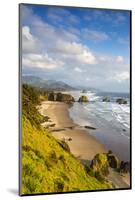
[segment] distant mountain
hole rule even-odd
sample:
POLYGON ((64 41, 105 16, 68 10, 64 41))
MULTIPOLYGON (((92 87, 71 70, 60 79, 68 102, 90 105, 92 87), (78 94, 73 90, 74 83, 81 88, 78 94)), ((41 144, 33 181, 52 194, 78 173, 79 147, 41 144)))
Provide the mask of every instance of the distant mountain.
POLYGON ((80 90, 85 91, 85 92, 89 91, 94 92, 99 92, 100 90, 99 89, 88 86, 83 86, 79 85, 75 87, 79 88, 77 89, 80 90))
POLYGON ((67 90, 73 90, 77 89, 61 81, 49 80, 43 80, 42 78, 33 76, 23 76, 22 78, 22 82, 33 86, 36 87, 37 87, 48 90, 64 90, 62 91, 67 90))

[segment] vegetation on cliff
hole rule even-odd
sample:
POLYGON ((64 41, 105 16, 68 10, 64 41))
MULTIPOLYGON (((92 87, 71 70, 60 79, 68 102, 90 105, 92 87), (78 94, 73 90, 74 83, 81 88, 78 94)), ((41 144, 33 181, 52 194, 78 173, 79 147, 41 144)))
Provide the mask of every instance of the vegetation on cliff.
POLYGON ((105 181, 101 181, 97 179, 94 173, 89 173, 86 167, 76 158, 71 154, 68 145, 62 141, 57 140, 52 136, 50 132, 44 129, 40 124, 45 118, 37 111, 36 106, 40 103, 41 97, 40 92, 33 88, 27 85, 23 85, 22 108, 22 162, 22 194, 46 193, 53 192, 63 192, 85 190, 94 190, 112 188, 111 184, 105 181))

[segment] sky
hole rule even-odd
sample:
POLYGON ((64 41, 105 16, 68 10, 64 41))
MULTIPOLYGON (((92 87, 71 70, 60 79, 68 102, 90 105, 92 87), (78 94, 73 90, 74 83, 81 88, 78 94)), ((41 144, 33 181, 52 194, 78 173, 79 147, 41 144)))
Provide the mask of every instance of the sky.
POLYGON ((21 5, 21 9, 20 16, 21 20, 22 50, 22 75, 31 75, 40 77, 46 80, 53 80, 62 81, 72 86, 84 86, 96 88, 105 91, 125 92, 129 92, 130 74, 130 12, 126 11, 94 9, 66 7, 40 6, 33 5, 21 5))

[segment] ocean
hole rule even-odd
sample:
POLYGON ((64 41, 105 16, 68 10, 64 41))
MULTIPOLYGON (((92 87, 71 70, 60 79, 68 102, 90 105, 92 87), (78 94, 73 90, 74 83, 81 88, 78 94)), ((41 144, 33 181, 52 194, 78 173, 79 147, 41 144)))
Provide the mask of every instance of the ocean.
POLYGON ((87 129, 87 130, 91 136, 92 134, 98 140, 105 146, 107 150, 111 150, 122 160, 129 161, 130 159, 130 96, 129 94, 119 93, 99 92, 95 92, 87 91, 87 93, 83 93, 80 91, 71 91, 67 93, 69 93, 74 97, 76 101, 78 100, 81 95, 84 95, 88 97, 89 101, 88 103, 81 103, 75 102, 71 108, 69 110, 70 116, 73 120, 76 123, 82 126, 92 126, 96 128, 96 130, 91 130, 87 129), (116 98, 123 98, 127 100, 127 104, 121 104, 116 103, 116 98), (104 102, 102 101, 103 97, 107 97, 106 96, 110 98, 110 102, 104 102))

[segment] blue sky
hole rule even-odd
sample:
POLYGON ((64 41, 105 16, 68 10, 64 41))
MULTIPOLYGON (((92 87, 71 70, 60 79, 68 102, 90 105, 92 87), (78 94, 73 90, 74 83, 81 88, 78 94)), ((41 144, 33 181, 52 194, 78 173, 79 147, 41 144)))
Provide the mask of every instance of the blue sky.
POLYGON ((57 7, 22 5, 21 8, 22 42, 22 64, 23 74, 39 76, 45 79, 54 79, 63 81, 74 86, 81 85, 98 88, 107 91, 119 91, 124 92, 129 91, 129 87, 130 51, 130 15, 129 11, 118 11, 95 9, 88 9, 64 7, 57 7))

